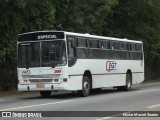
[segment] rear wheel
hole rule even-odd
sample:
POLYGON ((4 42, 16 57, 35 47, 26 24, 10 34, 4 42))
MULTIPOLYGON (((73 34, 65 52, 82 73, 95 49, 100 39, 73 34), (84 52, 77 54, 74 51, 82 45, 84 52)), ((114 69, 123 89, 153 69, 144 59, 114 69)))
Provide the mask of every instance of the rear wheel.
POLYGON ((130 73, 127 73, 126 76, 126 85, 124 86, 117 87, 118 90, 123 91, 121 90, 126 91, 127 91, 131 90, 132 82, 132 78, 130 73))
POLYGON ((81 96, 85 97, 89 96, 91 88, 91 84, 90 79, 86 76, 84 76, 82 82, 82 90, 78 91, 79 92, 81 96))
POLYGON ((130 73, 127 73, 126 76, 126 87, 125 85, 124 90, 127 90, 125 91, 131 90, 132 84, 132 78, 130 73))
POLYGON ((40 91, 40 95, 45 98, 52 96, 51 95, 51 91, 40 91))

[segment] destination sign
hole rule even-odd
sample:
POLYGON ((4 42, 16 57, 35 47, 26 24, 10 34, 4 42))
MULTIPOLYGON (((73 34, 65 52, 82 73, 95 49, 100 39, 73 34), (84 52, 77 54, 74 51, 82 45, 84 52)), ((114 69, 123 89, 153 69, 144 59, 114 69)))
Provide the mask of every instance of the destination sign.
POLYGON ((38 35, 37 38, 40 39, 56 39, 58 37, 55 35, 38 35))
POLYGON ((30 33, 22 34, 18 36, 18 41, 30 41, 45 40, 60 39, 64 39, 64 32, 33 32, 35 33, 30 33))

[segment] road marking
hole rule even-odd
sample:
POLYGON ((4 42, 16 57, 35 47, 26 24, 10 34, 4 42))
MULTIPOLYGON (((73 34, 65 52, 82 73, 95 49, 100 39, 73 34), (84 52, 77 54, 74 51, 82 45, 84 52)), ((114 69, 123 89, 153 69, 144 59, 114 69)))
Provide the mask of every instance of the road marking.
POLYGON ((158 105, 155 105, 147 107, 148 108, 152 108, 160 106, 160 104, 156 104, 158 105))
POLYGON ((105 118, 95 119, 98 120, 104 120, 112 118, 113 117, 103 117, 105 118))
POLYGON ((2 109, 0 111, 6 111, 9 110, 7 111, 13 110, 27 108, 36 107, 41 106, 50 105, 57 104, 71 102, 76 100, 68 100, 66 101, 54 102, 50 103, 40 104, 27 106, 21 107, 12 108, 2 109))
POLYGON ((160 89, 149 89, 145 90, 137 91, 138 93, 143 92, 152 91, 156 90, 160 90, 160 89))

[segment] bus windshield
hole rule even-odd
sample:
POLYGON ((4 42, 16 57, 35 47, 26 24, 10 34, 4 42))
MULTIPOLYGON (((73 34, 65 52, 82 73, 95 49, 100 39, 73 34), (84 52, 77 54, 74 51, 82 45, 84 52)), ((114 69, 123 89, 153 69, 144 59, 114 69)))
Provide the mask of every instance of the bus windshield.
POLYGON ((18 46, 18 67, 21 68, 39 67, 49 67, 62 66, 66 64, 66 51, 65 42, 61 40, 62 41, 47 41, 35 42, 31 42, 19 43, 18 46))

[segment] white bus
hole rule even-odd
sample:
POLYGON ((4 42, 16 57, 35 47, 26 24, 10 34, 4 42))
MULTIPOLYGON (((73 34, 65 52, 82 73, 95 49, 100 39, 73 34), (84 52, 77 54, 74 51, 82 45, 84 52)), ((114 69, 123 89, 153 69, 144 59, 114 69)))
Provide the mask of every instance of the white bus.
POLYGON ((130 40, 110 37, 106 37, 87 34, 74 33, 70 32, 60 31, 37 31, 35 32, 31 32, 20 34, 18 36, 18 81, 19 79, 18 88, 19 91, 39 91, 42 97, 49 97, 52 91, 59 91, 63 90, 72 91, 77 91, 83 96, 88 96, 92 89, 100 89, 106 87, 114 87, 120 90, 130 90, 132 85, 141 83, 144 79, 144 66, 143 45, 141 41, 130 40))

